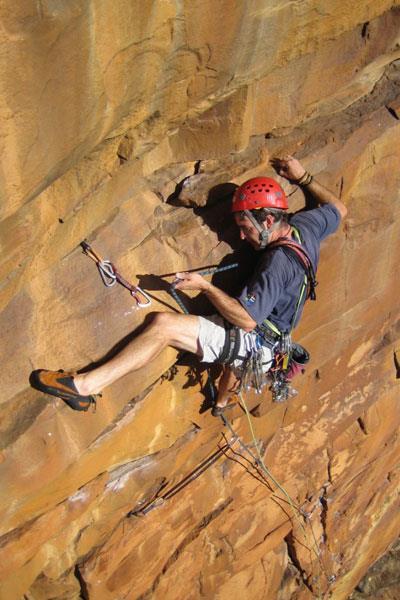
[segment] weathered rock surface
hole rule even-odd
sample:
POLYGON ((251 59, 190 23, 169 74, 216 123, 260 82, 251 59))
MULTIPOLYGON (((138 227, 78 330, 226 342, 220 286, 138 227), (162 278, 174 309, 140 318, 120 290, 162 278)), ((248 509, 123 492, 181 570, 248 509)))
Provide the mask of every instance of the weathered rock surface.
POLYGON ((373 565, 359 584, 351 596, 349 600, 359 600, 376 599, 395 600, 399 597, 400 591, 399 572, 398 568, 399 558, 399 541, 396 541, 386 554, 373 565))
MULTIPOLYGON (((3 359, 0 413, 0 473, 1 479, 0 596, 1 600, 193 598, 302 600, 314 597, 347 599, 367 570, 399 535, 399 436, 400 322, 399 295, 400 219, 399 190, 400 2, 389 1, 219 2, 189 0, 185 2, 53 2, 2 3, 0 116, 2 123, 1 324, 3 359), (257 466, 229 431, 203 407, 207 376, 204 366, 169 349, 154 363, 106 388, 96 413, 80 414, 30 388, 27 380, 33 367, 82 369, 104 358, 155 310, 180 310, 168 293, 169 274, 244 256, 227 215, 232 186, 257 173, 273 174, 268 159, 285 152, 296 154, 321 181, 339 193, 350 210, 347 221, 322 249, 317 302, 307 306, 296 336, 311 352, 312 364, 297 386, 299 394, 284 405, 273 404, 269 394, 247 397, 256 441, 274 480, 257 466), (79 244, 85 237, 102 256, 112 259, 126 278, 138 283, 152 295, 152 309, 138 310, 126 289, 103 287, 94 263, 82 254, 79 244)), ((230 413, 233 430, 256 452, 243 404, 230 413)), ((233 292, 246 274, 222 273, 216 283, 233 292)), ((305 203, 301 191, 284 181, 294 211, 305 203)), ((184 299, 196 313, 212 310, 199 299, 184 299)))

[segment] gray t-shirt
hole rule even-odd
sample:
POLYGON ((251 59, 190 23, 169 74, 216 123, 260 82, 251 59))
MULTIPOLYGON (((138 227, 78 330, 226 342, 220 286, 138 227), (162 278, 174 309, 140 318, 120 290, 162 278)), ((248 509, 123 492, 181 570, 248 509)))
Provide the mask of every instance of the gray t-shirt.
MULTIPOLYGON (((260 325, 265 319, 269 319, 280 331, 290 331, 295 312, 304 279, 304 270, 296 260, 280 247, 263 251, 254 273, 247 283, 238 297, 239 301, 253 319, 260 325)), ((294 214, 289 217, 289 223, 299 231, 302 243, 309 256, 316 272, 319 259, 320 243, 326 237, 336 231, 340 222, 340 214, 333 204, 325 204, 319 208, 294 214)), ((305 299, 299 307, 293 327, 297 325, 302 312, 305 299)))

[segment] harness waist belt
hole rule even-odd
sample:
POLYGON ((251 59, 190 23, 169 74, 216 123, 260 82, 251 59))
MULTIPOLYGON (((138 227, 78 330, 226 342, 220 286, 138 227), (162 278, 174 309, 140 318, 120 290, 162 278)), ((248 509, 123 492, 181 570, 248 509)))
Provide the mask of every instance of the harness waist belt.
POLYGON ((268 346, 273 346, 281 337, 281 332, 278 333, 271 328, 265 321, 261 325, 257 325, 255 331, 261 336, 262 340, 266 342, 268 346))
POLYGON ((226 321, 224 321, 225 333, 226 331, 224 346, 220 355, 218 359, 218 363, 223 364, 231 364, 237 357, 239 351, 240 343, 240 339, 239 328, 230 324, 226 321))

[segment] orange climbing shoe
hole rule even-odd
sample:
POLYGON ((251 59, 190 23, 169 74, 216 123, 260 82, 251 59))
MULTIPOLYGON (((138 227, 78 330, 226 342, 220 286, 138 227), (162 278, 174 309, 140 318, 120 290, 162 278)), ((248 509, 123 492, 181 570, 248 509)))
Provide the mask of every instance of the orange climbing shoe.
POLYGON ((92 403, 95 408, 96 402, 94 395, 84 396, 79 394, 73 381, 74 377, 73 373, 69 373, 61 371, 50 371, 40 369, 32 372, 29 380, 32 387, 40 391, 60 398, 66 402, 72 409, 80 411, 87 411, 92 403))

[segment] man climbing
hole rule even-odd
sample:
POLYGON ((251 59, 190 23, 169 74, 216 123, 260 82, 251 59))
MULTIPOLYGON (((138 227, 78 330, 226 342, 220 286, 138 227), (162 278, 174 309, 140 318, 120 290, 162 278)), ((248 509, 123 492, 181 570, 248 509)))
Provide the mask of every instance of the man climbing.
POLYGON ((341 200, 314 179, 294 157, 288 156, 273 162, 279 174, 290 181, 306 189, 319 207, 287 216, 288 202, 283 190, 275 180, 264 177, 254 178, 241 185, 234 194, 232 210, 241 237, 261 253, 253 275, 237 298, 231 297, 196 273, 177 273, 175 287, 182 290, 196 290, 205 294, 219 313, 210 317, 158 312, 149 326, 112 359, 92 371, 80 374, 40 370, 33 371, 30 380, 32 386, 41 391, 61 398, 76 410, 87 410, 101 390, 129 372, 139 369, 155 359, 163 349, 169 346, 199 355, 203 362, 221 362, 225 365, 213 414, 219 415, 237 389, 247 357, 254 347, 261 348, 261 363, 264 371, 268 371, 272 361, 274 347, 284 332, 290 332, 299 321, 305 300, 303 286, 305 275, 304 264, 308 265, 308 276, 316 270, 319 258, 319 248, 322 240, 337 229, 341 219, 346 216, 347 210, 341 200), (298 256, 286 251, 284 244, 293 246, 298 256))

